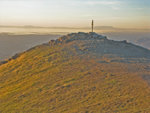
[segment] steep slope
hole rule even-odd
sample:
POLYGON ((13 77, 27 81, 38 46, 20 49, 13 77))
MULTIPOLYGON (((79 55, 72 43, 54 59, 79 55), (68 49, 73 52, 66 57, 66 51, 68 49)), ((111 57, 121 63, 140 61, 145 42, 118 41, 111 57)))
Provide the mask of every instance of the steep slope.
POLYGON ((141 47, 128 43, 124 41, 120 42, 109 40, 105 37, 94 33, 73 33, 55 40, 50 41, 49 43, 37 46, 23 53, 17 55, 11 59, 2 63, 0 67, 0 112, 5 113, 9 112, 13 113, 18 112, 28 113, 32 112, 61 113, 73 113, 84 112, 82 113, 95 112, 101 113, 116 112, 132 113, 141 112, 146 113, 150 112, 150 89, 147 81, 143 80, 145 79, 148 80, 150 73, 150 51, 141 47))

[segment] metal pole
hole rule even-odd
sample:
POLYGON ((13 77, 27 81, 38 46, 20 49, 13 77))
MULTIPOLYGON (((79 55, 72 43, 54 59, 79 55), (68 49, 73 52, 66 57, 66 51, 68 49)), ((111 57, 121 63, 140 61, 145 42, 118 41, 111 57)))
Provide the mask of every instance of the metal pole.
POLYGON ((94 20, 92 20, 92 33, 94 30, 94 20))

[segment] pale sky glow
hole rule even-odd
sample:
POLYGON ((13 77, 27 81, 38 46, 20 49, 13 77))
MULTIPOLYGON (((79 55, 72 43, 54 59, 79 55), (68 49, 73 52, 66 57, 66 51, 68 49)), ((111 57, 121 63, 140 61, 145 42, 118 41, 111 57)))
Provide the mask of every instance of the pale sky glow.
POLYGON ((17 26, 24 25, 45 26, 51 26, 80 27, 87 27, 92 18, 93 19, 97 22, 95 24, 98 26, 110 26, 126 28, 150 28, 150 0, 0 0, 0 25, 13 25, 17 26))

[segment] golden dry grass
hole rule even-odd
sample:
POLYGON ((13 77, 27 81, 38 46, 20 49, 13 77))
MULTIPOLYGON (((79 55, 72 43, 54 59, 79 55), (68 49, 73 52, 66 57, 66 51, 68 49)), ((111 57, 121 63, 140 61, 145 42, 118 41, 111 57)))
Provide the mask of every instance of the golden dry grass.
POLYGON ((87 54, 77 54, 76 48, 71 48, 70 43, 67 45, 60 45, 52 46, 42 45, 22 54, 21 56, 14 60, 12 60, 7 63, 0 66, 0 112, 3 113, 69 113, 150 113, 150 89, 147 82, 142 79, 142 74, 150 74, 149 70, 145 70, 145 66, 150 65, 147 63, 131 63, 111 62, 109 58, 102 58, 110 63, 99 63, 99 58, 91 56, 87 54))

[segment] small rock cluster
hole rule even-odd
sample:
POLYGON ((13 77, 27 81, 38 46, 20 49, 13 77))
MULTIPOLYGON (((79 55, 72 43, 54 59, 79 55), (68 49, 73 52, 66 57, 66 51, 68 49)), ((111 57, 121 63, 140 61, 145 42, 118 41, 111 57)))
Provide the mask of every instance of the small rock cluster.
POLYGON ((48 43, 51 44, 65 43, 70 42, 76 40, 91 40, 95 39, 99 40, 103 39, 107 39, 107 37, 105 36, 100 35, 94 32, 87 33, 81 32, 77 33, 72 33, 65 36, 63 36, 56 40, 52 40, 48 43))

